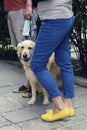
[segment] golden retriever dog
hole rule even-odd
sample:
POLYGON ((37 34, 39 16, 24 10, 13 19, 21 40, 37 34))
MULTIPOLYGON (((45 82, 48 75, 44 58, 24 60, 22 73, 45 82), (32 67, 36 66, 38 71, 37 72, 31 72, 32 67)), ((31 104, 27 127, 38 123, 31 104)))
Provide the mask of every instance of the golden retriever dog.
MULTIPOLYGON (((32 95, 31 99, 28 101, 28 104, 34 104, 36 100, 36 94, 37 86, 43 87, 41 86, 41 85, 34 74, 29 65, 30 64, 30 60, 34 49, 35 43, 33 41, 29 40, 26 40, 18 44, 17 49, 17 54, 20 59, 20 61, 23 65, 27 78, 29 81, 31 85, 32 95)), ((60 70, 55 63, 54 58, 54 54, 52 54, 52 55, 49 59, 49 61, 47 65, 48 70, 51 72, 55 79, 58 84, 61 84, 61 80, 58 76, 58 75, 60 72, 60 70)), ((49 97, 45 89, 43 88, 43 95, 44 97, 43 104, 49 104, 49 97)))

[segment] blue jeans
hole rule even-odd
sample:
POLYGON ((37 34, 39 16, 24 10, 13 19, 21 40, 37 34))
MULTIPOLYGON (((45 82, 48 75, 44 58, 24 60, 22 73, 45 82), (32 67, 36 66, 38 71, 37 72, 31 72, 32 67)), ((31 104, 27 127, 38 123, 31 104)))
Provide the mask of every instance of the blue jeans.
POLYGON ((69 19, 64 19, 46 20, 42 21, 41 27, 37 38, 35 47, 33 55, 31 61, 30 66, 33 71, 38 79, 42 85, 47 91, 49 95, 52 98, 56 98, 54 97, 60 96, 60 90, 59 90, 57 85, 53 77, 49 71, 48 70, 46 66, 48 62, 48 60, 52 53, 55 52, 55 60, 56 64, 60 67, 62 80, 63 89, 64 97, 67 98, 73 98, 74 96, 74 77, 73 70, 71 62, 70 51, 70 47, 69 38, 70 32, 73 27, 74 22, 74 18, 73 17, 69 19))

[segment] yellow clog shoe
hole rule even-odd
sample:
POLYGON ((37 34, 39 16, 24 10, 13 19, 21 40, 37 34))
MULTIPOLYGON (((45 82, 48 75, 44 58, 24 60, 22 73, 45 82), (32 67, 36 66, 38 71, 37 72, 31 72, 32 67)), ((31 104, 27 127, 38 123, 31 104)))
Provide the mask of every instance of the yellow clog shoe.
MULTIPOLYGON (((74 108, 68 108, 69 110, 69 116, 71 117, 75 116, 75 112, 74 108)), ((52 111, 52 109, 47 109, 46 111, 47 113, 51 113, 52 111)))
POLYGON ((42 120, 50 122, 62 119, 69 116, 69 109, 67 108, 65 108, 59 112, 55 114, 51 113, 53 112, 49 112, 47 113, 42 115, 41 118, 42 120))

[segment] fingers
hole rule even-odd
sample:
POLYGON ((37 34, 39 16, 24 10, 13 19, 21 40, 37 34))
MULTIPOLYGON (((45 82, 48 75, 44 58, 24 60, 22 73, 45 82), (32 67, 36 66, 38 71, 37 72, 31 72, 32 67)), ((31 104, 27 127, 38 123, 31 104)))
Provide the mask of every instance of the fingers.
POLYGON ((32 8, 26 8, 24 12, 24 18, 26 19, 30 19, 32 16, 32 8))

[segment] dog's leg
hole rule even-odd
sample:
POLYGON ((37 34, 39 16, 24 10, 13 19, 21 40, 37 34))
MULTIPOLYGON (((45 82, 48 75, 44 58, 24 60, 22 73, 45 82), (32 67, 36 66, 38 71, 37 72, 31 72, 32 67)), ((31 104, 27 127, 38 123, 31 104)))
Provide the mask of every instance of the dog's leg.
POLYGON ((43 103, 44 105, 49 104, 49 97, 47 92, 43 87, 43 94, 44 98, 43 103))
POLYGON ((36 100, 36 86, 31 83, 30 82, 32 91, 32 96, 30 100, 29 99, 28 104, 34 104, 36 100))

